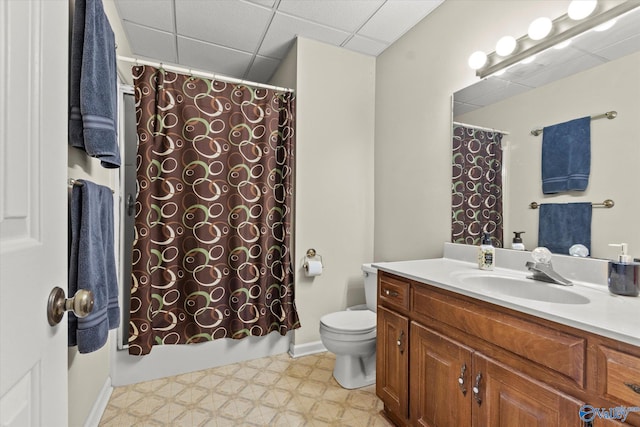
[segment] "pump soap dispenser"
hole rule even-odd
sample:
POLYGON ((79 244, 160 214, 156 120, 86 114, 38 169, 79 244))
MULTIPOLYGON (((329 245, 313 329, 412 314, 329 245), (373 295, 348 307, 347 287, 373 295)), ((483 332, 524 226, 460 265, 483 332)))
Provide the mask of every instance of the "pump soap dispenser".
POLYGON ((621 252, 618 257, 618 261, 610 261, 609 265, 608 286, 611 293, 626 296, 638 296, 640 293, 640 263, 633 261, 633 257, 627 254, 628 243, 623 243, 619 244, 611 244, 608 246, 621 247, 621 252))
POLYGON ((512 241, 512 249, 524 251, 525 249, 521 235, 525 233, 524 231, 515 232, 514 230, 514 237, 512 241))
POLYGON ((483 270, 493 270, 495 262, 495 249, 491 242, 491 238, 489 233, 484 233, 479 250, 478 255, 478 267, 483 270))

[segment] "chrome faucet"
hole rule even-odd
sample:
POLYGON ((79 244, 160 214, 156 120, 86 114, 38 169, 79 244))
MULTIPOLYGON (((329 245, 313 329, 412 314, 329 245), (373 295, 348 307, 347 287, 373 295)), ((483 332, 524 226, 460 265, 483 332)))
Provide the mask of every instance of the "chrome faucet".
POLYGON ((526 267, 534 274, 531 276, 527 276, 527 278, 561 285, 566 286, 573 286, 572 282, 563 277, 554 270, 551 263, 552 254, 546 247, 538 247, 531 252, 535 262, 529 261, 526 262, 526 267))
POLYGON ((534 274, 526 277, 535 280, 543 281, 557 284, 565 286, 571 286, 574 284, 567 279, 563 277, 554 270, 550 262, 542 263, 544 262, 536 262, 526 261, 526 267, 534 274))

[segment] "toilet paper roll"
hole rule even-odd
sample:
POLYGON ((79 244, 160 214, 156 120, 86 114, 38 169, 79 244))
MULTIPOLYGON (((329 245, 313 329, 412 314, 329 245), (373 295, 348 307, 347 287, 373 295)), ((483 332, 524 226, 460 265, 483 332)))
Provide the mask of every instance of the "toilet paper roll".
POLYGON ((306 262, 304 266, 305 270, 305 276, 309 277, 318 276, 322 274, 322 269, 323 269, 321 261, 311 260, 310 260, 306 262))

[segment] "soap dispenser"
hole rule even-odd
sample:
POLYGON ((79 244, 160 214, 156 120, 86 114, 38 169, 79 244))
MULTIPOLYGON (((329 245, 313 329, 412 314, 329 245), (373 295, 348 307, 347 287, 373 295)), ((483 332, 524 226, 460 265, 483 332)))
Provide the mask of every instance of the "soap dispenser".
POLYGON ((518 232, 512 232, 514 233, 514 237, 512 241, 512 249, 524 251, 525 249, 521 235, 525 233, 524 231, 520 231, 518 232))
POLYGON ((485 270, 493 270, 495 261, 495 249, 491 242, 491 238, 489 233, 484 233, 478 255, 478 265, 480 269, 485 270))
POLYGON ((621 251, 617 261, 609 261, 608 285, 610 292, 618 295, 629 296, 638 296, 640 293, 640 262, 633 262, 633 257, 627 254, 628 247, 627 243, 622 243, 618 244, 611 244, 608 246, 620 247, 621 251))

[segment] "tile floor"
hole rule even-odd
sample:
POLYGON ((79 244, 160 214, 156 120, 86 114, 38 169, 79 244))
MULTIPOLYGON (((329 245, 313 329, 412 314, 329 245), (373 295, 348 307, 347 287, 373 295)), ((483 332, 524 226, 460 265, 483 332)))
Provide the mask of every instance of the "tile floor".
POLYGON ((275 426, 290 427, 305 426, 386 427, 392 425, 379 413, 383 406, 375 394, 375 385, 355 390, 346 390, 340 387, 333 378, 332 373, 335 356, 326 352, 294 359, 283 354, 122 387, 115 388, 100 423, 100 427, 161 426, 191 427, 198 426, 275 426))

